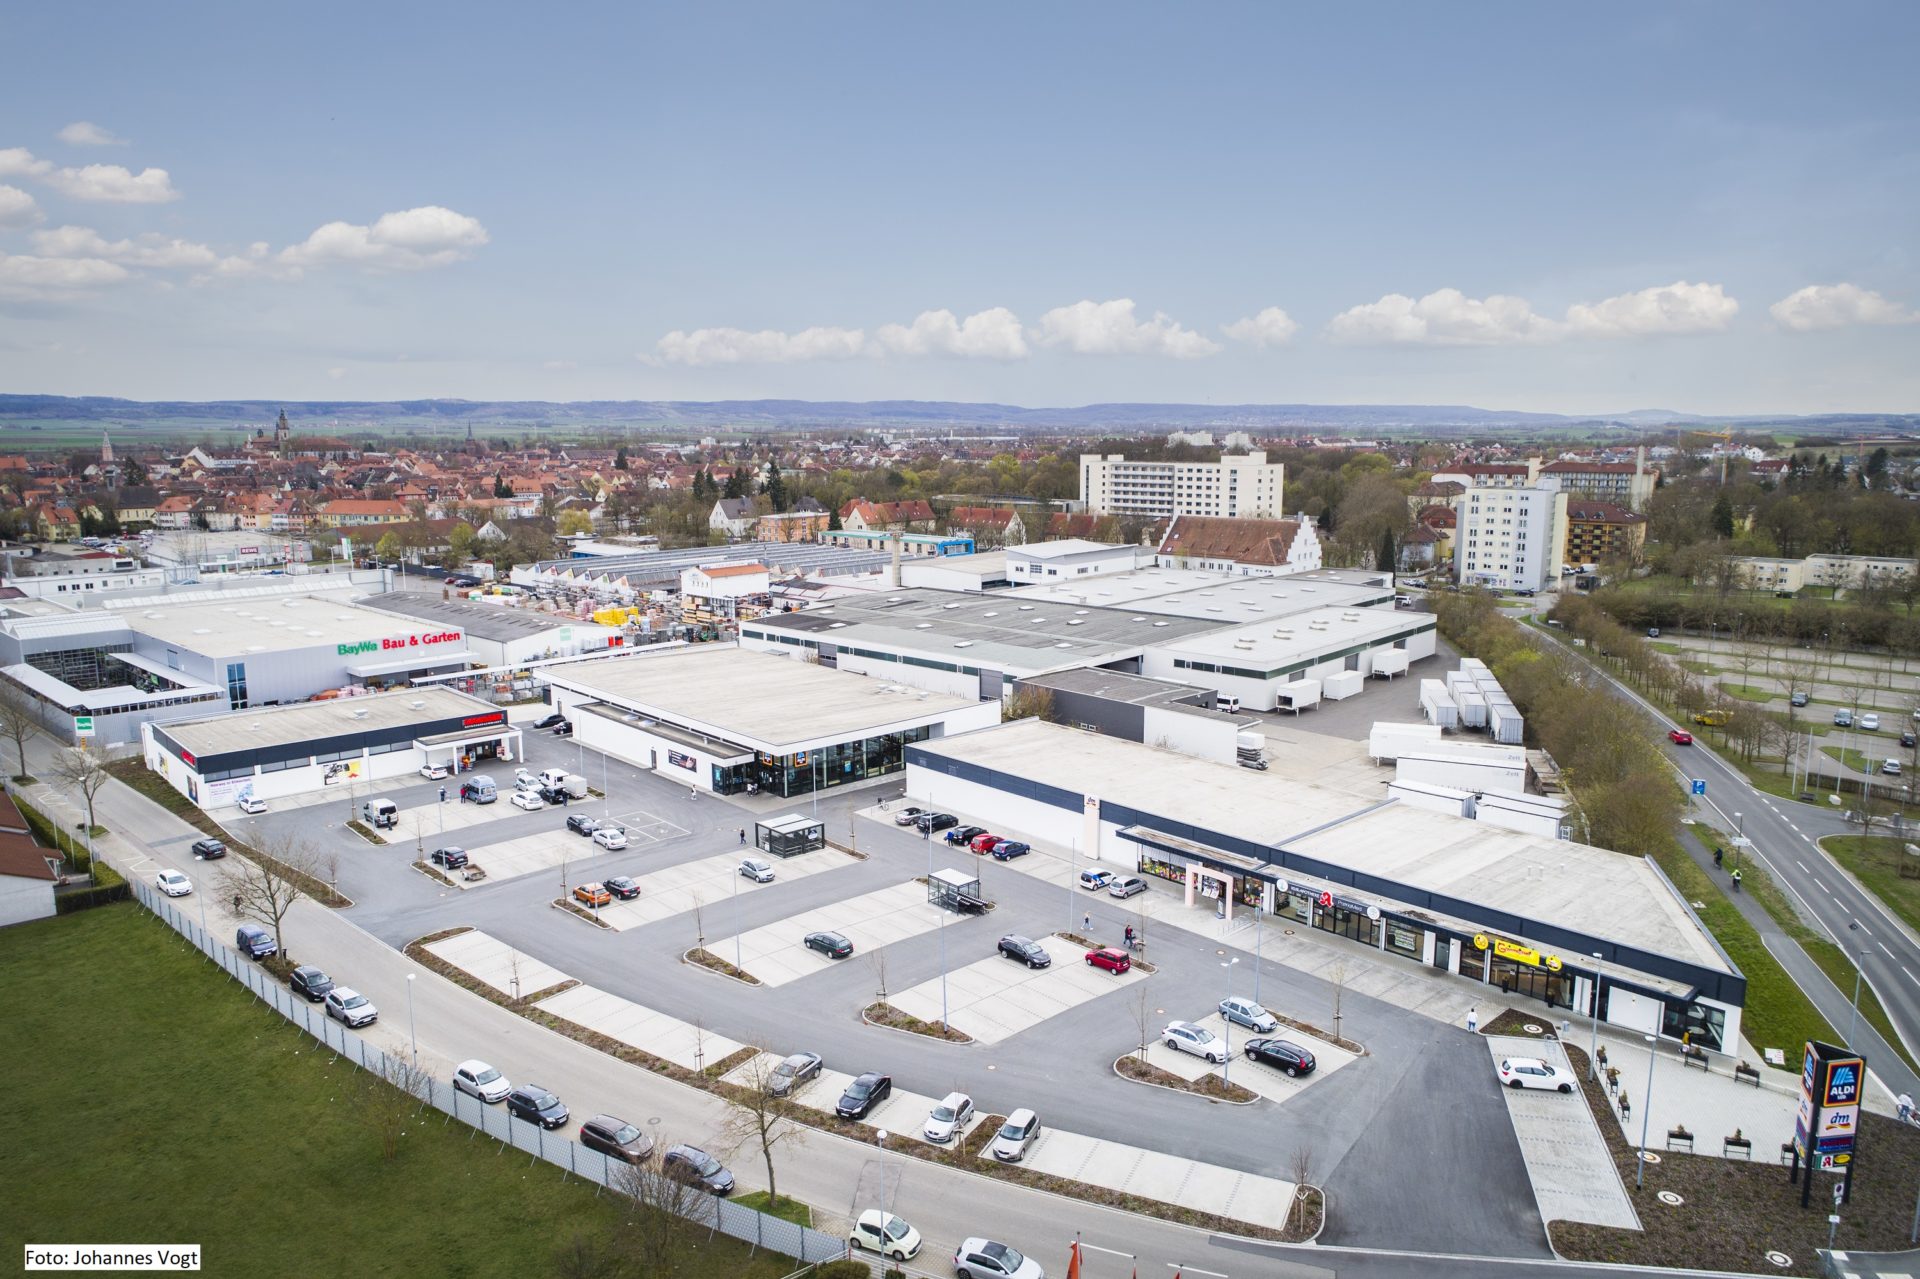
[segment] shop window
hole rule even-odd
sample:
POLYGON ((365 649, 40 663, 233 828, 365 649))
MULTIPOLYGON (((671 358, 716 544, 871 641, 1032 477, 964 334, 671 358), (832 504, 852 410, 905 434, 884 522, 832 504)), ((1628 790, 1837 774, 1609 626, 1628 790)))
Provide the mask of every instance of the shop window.
POLYGON ((1391 918, 1383 920, 1385 935, 1385 948, 1411 958, 1419 958, 1422 948, 1422 930, 1408 922, 1391 918))
POLYGON ((1662 1035, 1676 1040, 1683 1039, 1690 1045, 1717 1051, 1724 1051, 1725 1010, 1699 1003, 1666 1002, 1663 1013, 1662 1035))

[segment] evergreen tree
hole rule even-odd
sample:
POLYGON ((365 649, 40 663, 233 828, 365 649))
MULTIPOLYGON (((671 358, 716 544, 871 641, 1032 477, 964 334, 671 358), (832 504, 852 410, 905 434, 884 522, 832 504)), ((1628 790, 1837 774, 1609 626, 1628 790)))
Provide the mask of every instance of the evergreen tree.
POLYGON ((1383 532, 1376 565, 1377 569, 1391 571, 1396 568, 1395 543, 1391 529, 1383 532))
POLYGON ((776 461, 770 459, 767 466, 764 488, 775 512, 785 512, 788 507, 788 495, 784 479, 776 461))
POLYGON ((1730 499, 1723 490, 1717 495, 1711 511, 1710 521, 1712 529, 1717 536, 1724 538, 1732 538, 1734 531, 1733 509, 1730 499))
POLYGON ((627 448, 623 445, 618 448, 614 462, 614 468, 623 471, 629 470, 629 457, 627 448))
POLYGON ((493 495, 497 498, 506 498, 514 496, 514 491, 510 483, 505 480, 503 472, 497 472, 493 488, 493 495))
POLYGON ((828 531, 841 531, 843 528, 838 506, 830 509, 828 527, 828 531))
POLYGON ((736 465, 730 475, 725 487, 725 496, 730 499, 737 499, 751 496, 751 481, 746 470, 736 465))

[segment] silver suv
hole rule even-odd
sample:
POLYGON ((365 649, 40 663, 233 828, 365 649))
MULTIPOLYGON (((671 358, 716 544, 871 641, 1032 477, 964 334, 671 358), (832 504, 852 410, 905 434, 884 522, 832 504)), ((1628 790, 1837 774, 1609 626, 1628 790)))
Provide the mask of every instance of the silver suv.
POLYGON ((1039 1134, 1041 1125, 1036 1113, 1032 1109, 1022 1108, 1013 1111, 1002 1125, 990 1146, 990 1151, 994 1158, 1003 1162, 1018 1162, 1024 1157, 1039 1134))

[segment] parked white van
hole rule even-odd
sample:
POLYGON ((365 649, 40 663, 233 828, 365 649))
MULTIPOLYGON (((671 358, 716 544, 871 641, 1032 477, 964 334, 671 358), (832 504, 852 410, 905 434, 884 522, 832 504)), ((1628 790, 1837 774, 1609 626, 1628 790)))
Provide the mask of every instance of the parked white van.
POLYGON ((363 802, 361 809, 362 820, 369 826, 376 829, 396 827, 398 820, 398 808, 392 801, 383 799, 370 799, 363 802))

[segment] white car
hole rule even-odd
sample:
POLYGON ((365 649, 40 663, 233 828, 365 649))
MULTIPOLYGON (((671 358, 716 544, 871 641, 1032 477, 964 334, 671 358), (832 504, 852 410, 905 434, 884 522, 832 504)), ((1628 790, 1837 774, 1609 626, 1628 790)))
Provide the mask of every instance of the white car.
POLYGON ((1163 1031, 1163 1044, 1178 1051, 1191 1053, 1217 1063, 1224 1063, 1227 1058, 1227 1051, 1223 1042, 1208 1029, 1188 1022, 1178 1021, 1168 1024, 1163 1031))
POLYGON ((955 1091, 945 1096, 931 1111, 923 1129, 923 1135, 927 1141, 943 1145, 951 1141, 973 1116, 974 1107, 970 1097, 966 1094, 955 1091))
POLYGON ((516 788, 534 790, 540 789, 541 784, 538 777, 525 768, 520 768, 515 771, 515 782, 516 788))
POLYGON ((746 858, 740 864, 738 870, 739 875, 756 883, 771 883, 776 879, 773 867, 763 859, 755 858, 746 858))
POLYGON ((440 763, 430 762, 422 765, 418 771, 420 776, 428 780, 444 780, 449 774, 447 766, 440 763))
POLYGON ((1572 1073, 1541 1059, 1521 1058, 1508 1058, 1498 1062, 1497 1073, 1502 1084, 1512 1088, 1530 1088, 1552 1090, 1562 1093, 1571 1093, 1578 1082, 1572 1073))
POLYGON ((516 790, 511 797, 510 802, 515 806, 528 811, 535 811, 543 809, 546 805, 539 795, 531 791, 525 790, 516 790))
POLYGON ((170 897, 179 897, 189 895, 193 889, 187 876, 176 870, 166 870, 156 876, 156 885, 162 893, 170 897))
POLYGON ((592 834, 593 841, 598 845, 609 850, 625 849, 628 845, 628 835, 622 827, 610 824, 597 827, 592 834))
POLYGON ((1044 1270, 1039 1263, 1010 1246, 978 1237, 971 1237, 964 1240, 956 1251, 953 1261, 958 1279, 1046 1279, 1044 1270))
POLYGON ((336 986, 325 995, 324 1005, 327 1015, 342 1021, 350 1027, 357 1028, 377 1021, 378 1011, 374 1004, 364 996, 350 988, 336 986))
POLYGON ((1880 718, 1877 713, 1867 713, 1860 716, 1859 727, 1864 731, 1878 731, 1880 727, 1880 718))
POLYGON ((239 809, 244 813, 251 815, 256 815, 267 811, 267 805, 265 800, 249 795, 238 798, 236 802, 239 809))
POLYGON ((489 1104, 500 1102, 513 1090, 509 1080, 488 1064, 479 1060, 469 1060, 459 1064, 454 1072, 453 1083, 457 1090, 466 1092, 489 1104))
POLYGON ((1889 759, 1884 762, 1881 770, 1884 775, 1897 776, 1901 774, 1902 768, 1900 761, 1893 759, 1889 759))
POLYGON ((919 1252, 922 1242, 920 1233, 899 1217, 876 1210, 866 1210, 859 1215, 849 1236, 849 1242, 855 1247, 903 1262, 912 1258, 919 1252))
POLYGON ((1226 1020, 1248 1028, 1262 1034, 1269 1034, 1277 1031, 1279 1024, 1277 1019, 1267 1010, 1252 999, 1237 996, 1224 999, 1218 1006, 1218 1011, 1226 1020))

